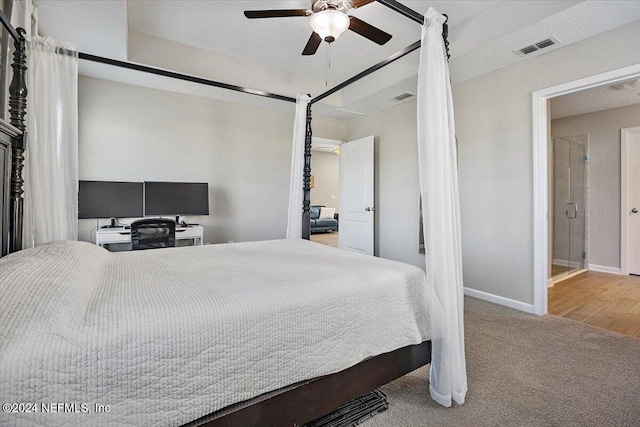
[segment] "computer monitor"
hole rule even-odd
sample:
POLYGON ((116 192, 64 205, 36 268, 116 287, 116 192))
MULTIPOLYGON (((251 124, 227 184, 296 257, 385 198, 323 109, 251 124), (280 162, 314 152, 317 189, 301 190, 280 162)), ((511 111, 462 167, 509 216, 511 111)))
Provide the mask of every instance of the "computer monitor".
POLYGON ((149 182, 147 180, 144 184, 144 216, 167 215, 209 215, 208 183, 170 182, 149 182))
POLYGON ((143 216, 143 182, 138 182, 83 181, 79 181, 78 208, 78 219, 97 218, 134 218, 143 216))

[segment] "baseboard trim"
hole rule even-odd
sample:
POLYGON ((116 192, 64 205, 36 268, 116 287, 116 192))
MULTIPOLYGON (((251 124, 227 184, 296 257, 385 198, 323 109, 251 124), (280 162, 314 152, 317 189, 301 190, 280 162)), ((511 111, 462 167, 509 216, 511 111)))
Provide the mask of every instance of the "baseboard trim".
POLYGON ((621 275, 621 269, 612 267, 589 264, 588 267, 589 270, 599 272, 614 274, 621 275))
POLYGON ((489 293, 466 287, 463 287, 464 294, 473 297, 521 311, 532 314, 534 313, 534 308, 533 304, 530 304, 489 293))
POLYGON ((582 268, 582 263, 580 262, 564 260, 557 259, 553 259, 551 264, 564 267, 578 268, 582 268))
POLYGON ((578 270, 574 270, 573 272, 552 277, 552 278, 548 279, 548 287, 551 287, 558 283, 578 275, 588 271, 587 269, 580 269, 578 270))

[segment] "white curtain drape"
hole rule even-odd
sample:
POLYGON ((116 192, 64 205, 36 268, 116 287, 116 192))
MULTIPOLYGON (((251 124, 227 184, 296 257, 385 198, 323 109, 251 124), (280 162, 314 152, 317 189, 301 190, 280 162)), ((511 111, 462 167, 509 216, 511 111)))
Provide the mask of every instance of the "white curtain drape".
POLYGON ((38 15, 37 8, 34 7, 32 0, 14 0, 11 6, 11 18, 10 16, 11 24, 16 28, 23 28, 26 32, 27 36, 38 35, 38 15))
POLYGON ((426 277, 431 290, 432 360, 430 370, 430 394, 435 401, 444 406, 451 406, 452 400, 460 404, 464 402, 467 389, 467 382, 464 343, 463 305, 460 222, 454 118, 450 80, 445 48, 442 36, 443 24, 446 18, 430 7, 426 14, 422 32, 417 101, 417 120, 419 164, 426 260, 426 277))
POLYGON ((50 38, 30 37, 27 43, 27 112, 26 116, 27 134, 25 164, 23 247, 27 248, 55 240, 76 240, 78 231, 78 108, 77 104, 78 70, 78 53, 75 45, 57 42, 50 38))
POLYGON ((302 220, 303 186, 304 151, 306 131, 306 124, 307 106, 310 101, 310 97, 306 95, 297 95, 293 134, 289 201, 286 239, 302 239, 302 220))

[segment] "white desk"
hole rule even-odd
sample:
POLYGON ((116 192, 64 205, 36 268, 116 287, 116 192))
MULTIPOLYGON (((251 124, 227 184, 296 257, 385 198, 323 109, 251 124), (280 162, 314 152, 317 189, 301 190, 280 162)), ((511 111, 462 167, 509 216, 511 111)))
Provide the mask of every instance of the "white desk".
MULTIPOLYGON (((96 233, 96 245, 103 246, 108 244, 127 243, 131 243, 131 231, 122 227, 117 228, 98 229, 96 233)), ((175 240, 192 240, 195 245, 203 245, 203 226, 190 226, 188 227, 176 227, 176 231, 175 240)))

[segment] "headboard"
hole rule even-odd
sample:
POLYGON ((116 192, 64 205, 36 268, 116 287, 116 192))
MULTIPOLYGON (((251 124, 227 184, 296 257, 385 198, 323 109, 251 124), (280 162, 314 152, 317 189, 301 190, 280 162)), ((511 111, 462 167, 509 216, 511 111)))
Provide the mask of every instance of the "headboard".
POLYGON ((11 169, 11 148, 17 144, 22 137, 20 132, 17 129, 0 119, 0 209, 2 216, 0 223, 1 256, 5 255, 9 252, 10 208, 10 191, 11 169))

